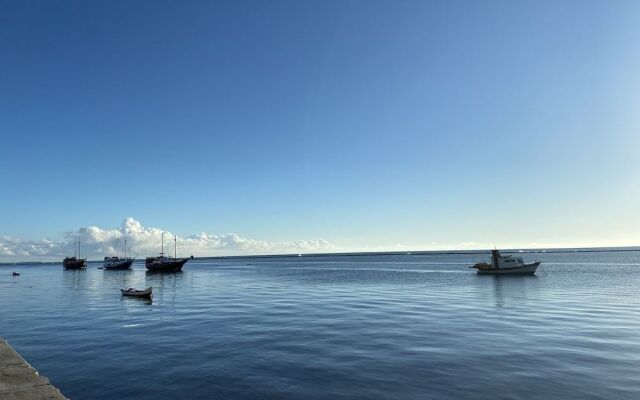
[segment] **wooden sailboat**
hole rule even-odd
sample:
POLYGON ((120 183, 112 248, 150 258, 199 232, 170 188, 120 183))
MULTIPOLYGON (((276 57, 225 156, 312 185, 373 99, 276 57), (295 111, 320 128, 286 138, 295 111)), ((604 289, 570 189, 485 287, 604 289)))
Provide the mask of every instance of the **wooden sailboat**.
POLYGON ((77 243, 74 241, 74 257, 66 257, 63 261, 63 267, 66 269, 84 269, 87 267, 86 263, 86 259, 80 258, 80 241, 78 238, 77 243), (76 249, 76 243, 77 245, 77 258, 75 253, 76 249))
POLYGON ((164 256, 164 232, 162 232, 161 241, 161 251, 159 257, 147 257, 145 261, 145 267, 150 272, 180 272, 186 262, 193 258, 193 255, 189 258, 176 258, 177 250, 177 237, 174 235, 174 258, 164 256))
POLYGON ((127 250, 127 239, 125 233, 124 240, 124 258, 120 258, 119 256, 106 257, 104 258, 103 269, 108 270, 125 270, 130 269, 135 258, 131 258, 126 256, 127 250))

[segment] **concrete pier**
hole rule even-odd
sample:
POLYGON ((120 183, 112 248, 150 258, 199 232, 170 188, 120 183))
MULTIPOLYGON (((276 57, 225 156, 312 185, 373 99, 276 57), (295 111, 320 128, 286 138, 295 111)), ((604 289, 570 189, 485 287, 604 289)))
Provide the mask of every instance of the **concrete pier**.
POLYGON ((51 385, 48 379, 40 376, 36 370, 32 367, 4 340, 0 338, 0 399, 5 400, 64 400, 66 399, 57 388, 51 385))

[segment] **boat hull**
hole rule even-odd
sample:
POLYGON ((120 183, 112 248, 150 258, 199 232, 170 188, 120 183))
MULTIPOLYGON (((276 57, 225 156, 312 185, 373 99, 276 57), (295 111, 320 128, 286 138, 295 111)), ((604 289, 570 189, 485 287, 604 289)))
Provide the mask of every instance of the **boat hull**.
POLYGON ((86 260, 84 259, 66 259, 64 260, 63 261, 63 267, 70 270, 73 269, 77 270, 86 268, 86 260))
POLYGON ((131 297, 150 299, 152 296, 152 289, 150 286, 148 289, 142 290, 129 289, 125 290, 126 289, 121 289, 121 292, 122 296, 131 297))
POLYGON ((127 260, 119 262, 107 264, 103 265, 103 269, 108 270, 126 270, 130 269, 134 260, 132 258, 131 260, 127 260))
POLYGON ((503 268, 477 268, 477 274, 482 275, 534 275, 541 262, 535 262, 533 263, 527 264, 515 267, 503 268))
POLYGON ((184 265, 190 258, 178 259, 166 259, 162 261, 159 261, 155 258, 147 258, 145 262, 145 267, 149 272, 172 273, 181 272, 184 265))

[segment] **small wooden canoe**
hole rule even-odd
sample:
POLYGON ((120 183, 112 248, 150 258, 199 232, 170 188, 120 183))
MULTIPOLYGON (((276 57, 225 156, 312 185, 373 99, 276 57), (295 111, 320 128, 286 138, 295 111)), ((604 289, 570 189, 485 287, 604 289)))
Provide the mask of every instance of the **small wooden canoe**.
POLYGON ((149 287, 144 290, 139 290, 132 288, 126 289, 121 289, 122 296, 126 296, 142 298, 146 298, 148 299, 152 297, 152 287, 149 287))

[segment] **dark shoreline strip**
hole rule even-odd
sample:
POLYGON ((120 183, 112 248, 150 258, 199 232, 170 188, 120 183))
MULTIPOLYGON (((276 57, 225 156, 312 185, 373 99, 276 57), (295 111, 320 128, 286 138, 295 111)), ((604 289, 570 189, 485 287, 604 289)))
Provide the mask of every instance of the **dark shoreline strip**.
POLYGON ((4 340, 0 338, 0 399, 5 400, 64 400, 66 399, 57 388, 50 384, 49 380, 41 375, 30 365, 4 340))
MULTIPOLYGON (((276 258, 315 257, 333 257, 337 256, 344 257, 379 256, 404 255, 412 256, 465 255, 478 255, 491 254, 491 250, 430 250, 426 251, 422 250, 414 251, 409 250, 405 251, 369 252, 333 253, 313 253, 291 254, 238 255, 226 256, 206 256, 194 257, 194 260, 204 260, 245 259, 276 258)), ((640 246, 628 246, 626 247, 601 247, 579 248, 548 248, 526 249, 500 249, 500 253, 507 254, 521 253, 544 254, 571 253, 605 253, 628 252, 640 252, 640 246)), ((23 262, 0 262, 0 266, 43 265, 52 265, 61 266, 61 261, 37 262, 21 261, 23 262)), ((88 260, 87 263, 95 263, 102 262, 102 260, 88 260)))

